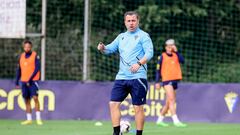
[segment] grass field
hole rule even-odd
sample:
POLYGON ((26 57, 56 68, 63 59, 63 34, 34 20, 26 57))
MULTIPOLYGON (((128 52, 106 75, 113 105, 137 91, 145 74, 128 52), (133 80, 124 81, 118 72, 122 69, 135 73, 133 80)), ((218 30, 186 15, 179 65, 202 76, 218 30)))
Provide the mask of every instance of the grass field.
MULTIPOLYGON (((20 121, 16 120, 0 120, 0 135, 112 135, 112 131, 111 124, 110 122, 103 122, 103 126, 96 126, 94 125, 95 121, 51 121, 44 121, 44 125, 40 126, 37 126, 34 122, 32 125, 24 126, 20 125, 20 121)), ((188 123, 188 127, 186 128, 179 128, 171 126, 166 128, 159 127, 154 124, 156 123, 147 122, 145 126, 144 135, 240 135, 240 124, 220 124, 198 123, 188 123)), ((128 133, 125 135, 136 135, 133 133, 128 133)))

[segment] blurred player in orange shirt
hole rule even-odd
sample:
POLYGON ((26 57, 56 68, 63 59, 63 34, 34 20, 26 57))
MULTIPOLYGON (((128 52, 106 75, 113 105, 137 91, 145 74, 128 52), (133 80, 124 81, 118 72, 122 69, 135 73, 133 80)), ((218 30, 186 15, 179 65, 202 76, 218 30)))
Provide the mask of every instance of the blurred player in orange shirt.
POLYGON ((163 122, 164 117, 169 109, 172 116, 173 122, 176 127, 186 127, 187 125, 182 123, 178 118, 176 113, 176 109, 175 105, 176 101, 176 91, 175 91, 178 87, 178 82, 183 79, 182 78, 182 72, 181 70, 180 63, 184 63, 184 59, 182 55, 177 51, 177 48, 173 39, 170 39, 165 42, 165 46, 166 52, 163 52, 159 58, 157 66, 156 77, 156 88, 158 91, 162 85, 163 87, 166 92, 166 103, 162 110, 161 109, 160 115, 157 120, 156 124, 161 126, 166 127, 169 125, 163 122), (161 84, 159 83, 160 79, 163 80, 161 84))
POLYGON ((31 41, 24 41, 23 46, 24 51, 20 56, 18 62, 17 72, 16 79, 16 88, 20 88, 19 87, 20 84, 22 91, 22 95, 25 101, 26 109, 27 120, 22 122, 21 124, 23 125, 27 125, 32 124, 32 111, 30 102, 32 97, 35 103, 36 117, 36 121, 38 125, 42 125, 43 124, 41 120, 40 111, 40 107, 38 97, 38 91, 39 87, 37 82, 39 81, 40 77, 40 62, 39 57, 35 51, 32 51, 32 45, 31 41))

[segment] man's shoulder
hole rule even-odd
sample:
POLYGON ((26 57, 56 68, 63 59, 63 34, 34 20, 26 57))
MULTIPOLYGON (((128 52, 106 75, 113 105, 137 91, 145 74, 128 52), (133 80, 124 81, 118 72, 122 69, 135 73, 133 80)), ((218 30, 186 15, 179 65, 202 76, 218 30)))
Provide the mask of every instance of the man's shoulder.
POLYGON ((117 38, 119 38, 123 37, 126 33, 127 32, 123 32, 119 34, 118 34, 117 38))
POLYGON ((36 51, 32 51, 32 53, 35 57, 35 58, 39 60, 40 58, 40 57, 36 51))
POLYGON ((22 54, 23 53, 19 54, 16 56, 18 61, 19 61, 22 55, 22 54))
POLYGON ((32 53, 38 55, 36 51, 32 51, 32 53))
POLYGON ((141 29, 140 28, 139 32, 142 36, 146 36, 150 37, 149 34, 141 29))
POLYGON ((17 55, 17 59, 20 60, 21 57, 25 55, 24 51, 23 53, 22 51, 21 53, 17 55))
POLYGON ((118 36, 123 36, 129 33, 126 31, 125 32, 121 32, 118 36))

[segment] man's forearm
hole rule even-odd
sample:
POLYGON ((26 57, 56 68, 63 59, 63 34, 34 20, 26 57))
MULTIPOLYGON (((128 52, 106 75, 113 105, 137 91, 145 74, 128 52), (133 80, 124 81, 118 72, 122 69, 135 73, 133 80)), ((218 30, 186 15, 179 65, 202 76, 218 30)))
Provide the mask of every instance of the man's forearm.
POLYGON ((145 55, 143 58, 138 61, 143 65, 147 63, 147 59, 145 55))

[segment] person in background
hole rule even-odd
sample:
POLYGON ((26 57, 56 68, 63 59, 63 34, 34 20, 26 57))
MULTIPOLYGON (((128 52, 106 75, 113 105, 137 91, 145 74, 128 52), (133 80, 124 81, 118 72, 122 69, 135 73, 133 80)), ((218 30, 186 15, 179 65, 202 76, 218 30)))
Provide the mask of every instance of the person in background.
POLYGON ((21 86, 22 94, 23 97, 25 101, 26 108, 26 112, 27 120, 24 121, 20 124, 24 125, 28 125, 32 124, 32 111, 30 102, 32 98, 33 99, 35 103, 36 117, 36 122, 38 125, 42 125, 43 123, 41 119, 40 111, 40 107, 38 97, 38 88, 39 90, 38 82, 40 78, 40 62, 39 57, 35 51, 32 51, 32 42, 27 40, 25 42, 24 40, 23 47, 24 51, 20 56, 18 62, 16 77, 16 88, 20 88, 19 85, 21 86))
POLYGON ((177 91, 179 81, 182 80, 182 73, 180 65, 180 63, 184 64, 184 59, 182 55, 178 52, 174 39, 168 39, 165 43, 165 49, 166 51, 161 54, 162 55, 158 57, 158 61, 156 71, 156 82, 155 86, 158 91, 162 85, 166 93, 166 102, 163 108, 160 113, 160 115, 157 120, 156 123, 157 125, 165 127, 169 126, 168 124, 163 122, 164 117, 166 113, 170 110, 171 115, 173 122, 173 124, 177 127, 186 127, 187 125, 181 122, 180 121, 176 113, 176 106, 175 108, 176 102, 176 89, 177 91), (159 83, 161 78, 162 81, 161 84, 159 83))

